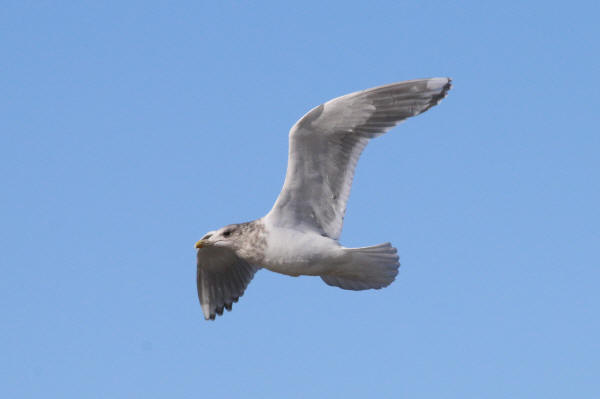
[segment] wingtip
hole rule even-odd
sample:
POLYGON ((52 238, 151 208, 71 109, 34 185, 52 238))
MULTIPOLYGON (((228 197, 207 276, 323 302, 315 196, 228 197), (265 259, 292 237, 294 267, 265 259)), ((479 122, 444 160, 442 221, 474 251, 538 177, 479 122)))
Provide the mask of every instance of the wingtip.
MULTIPOLYGON (((205 320, 210 321, 214 321, 218 316, 222 316, 225 310, 227 311, 231 311, 234 303, 236 303, 239 301, 239 297, 236 296, 231 299, 231 302, 227 302, 222 305, 224 306, 217 306, 212 310, 209 303, 201 303, 201 307, 203 314, 205 320)), ((244 292, 239 295, 242 296, 244 292)))
POLYGON ((436 78, 431 78, 427 79, 427 88, 433 90, 437 90, 443 88, 448 85, 451 81, 451 78, 447 77, 434 77, 436 78))
POLYGON ((427 88, 435 91, 439 91, 436 95, 432 96, 431 100, 427 109, 439 104, 447 95, 449 91, 452 87, 452 79, 449 77, 442 78, 431 78, 427 83, 427 88))
POLYGON ((451 89, 453 85, 452 84, 453 81, 452 78, 448 77, 446 77, 447 82, 444 86, 444 93, 446 93, 451 89))
POLYGON ((214 320, 215 317, 214 314, 211 314, 209 305, 206 303, 202 304, 201 305, 202 310, 205 320, 214 320))

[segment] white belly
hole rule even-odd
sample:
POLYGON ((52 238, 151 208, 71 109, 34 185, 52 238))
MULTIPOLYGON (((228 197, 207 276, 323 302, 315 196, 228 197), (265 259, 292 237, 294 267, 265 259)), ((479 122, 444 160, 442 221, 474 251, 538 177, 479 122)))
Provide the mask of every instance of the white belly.
POLYGON ((279 273, 296 276, 301 275, 321 275, 344 262, 344 251, 337 241, 322 236, 316 233, 307 233, 281 228, 270 228, 265 253, 265 258, 261 265, 267 269, 279 273))

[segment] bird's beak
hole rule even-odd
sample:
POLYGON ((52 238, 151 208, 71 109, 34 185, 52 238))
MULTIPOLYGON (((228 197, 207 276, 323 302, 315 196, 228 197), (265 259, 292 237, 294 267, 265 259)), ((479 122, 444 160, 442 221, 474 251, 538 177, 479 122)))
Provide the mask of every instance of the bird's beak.
POLYGON ((196 242, 195 247, 196 249, 200 249, 207 245, 208 243, 208 241, 206 240, 198 240, 200 241, 196 242))

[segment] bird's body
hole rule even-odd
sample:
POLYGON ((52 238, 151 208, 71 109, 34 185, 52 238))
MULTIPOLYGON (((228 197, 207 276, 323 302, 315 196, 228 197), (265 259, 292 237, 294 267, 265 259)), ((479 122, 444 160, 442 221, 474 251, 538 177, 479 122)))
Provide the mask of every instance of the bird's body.
POLYGON ((329 273, 334 266, 343 261, 344 255, 340 245, 337 241, 319 234, 313 231, 299 231, 288 228, 269 225, 270 237, 267 244, 263 261, 261 265, 270 271, 293 276, 306 275, 317 276, 329 273))
POLYGON ((205 318, 213 319, 231 306, 242 294, 256 271, 260 268, 291 276, 307 275, 320 277, 329 285, 351 290, 376 289, 387 286, 394 280, 399 266, 397 252, 389 243, 359 248, 345 248, 338 242, 356 164, 369 139, 379 136, 404 119, 421 113, 440 102, 450 88, 450 78, 433 78, 396 83, 346 95, 329 101, 313 109, 298 121, 290 131, 290 143, 288 168, 283 189, 271 211, 265 216, 252 222, 230 225, 208 233, 196 244, 198 261, 197 274, 198 294, 205 318))

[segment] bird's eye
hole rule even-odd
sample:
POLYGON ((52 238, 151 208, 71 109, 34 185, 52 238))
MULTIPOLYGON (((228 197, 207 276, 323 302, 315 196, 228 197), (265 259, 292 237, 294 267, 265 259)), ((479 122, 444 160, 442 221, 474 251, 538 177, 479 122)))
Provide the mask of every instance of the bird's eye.
POLYGON ((223 236, 225 237, 229 237, 231 234, 231 230, 226 230, 228 231, 223 232, 223 236))

